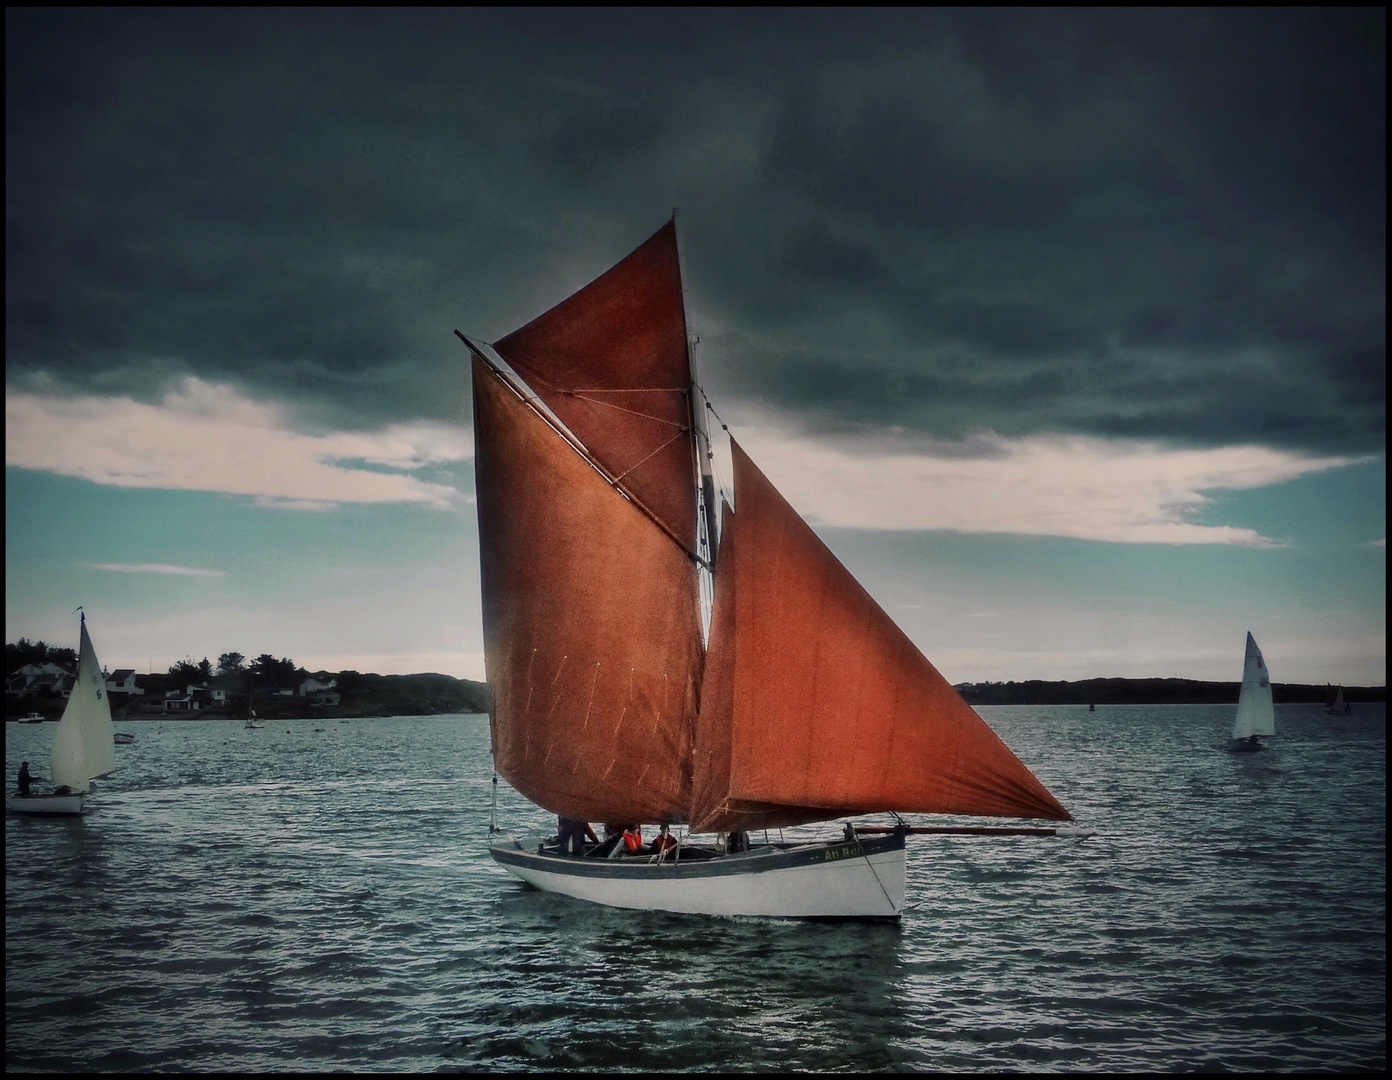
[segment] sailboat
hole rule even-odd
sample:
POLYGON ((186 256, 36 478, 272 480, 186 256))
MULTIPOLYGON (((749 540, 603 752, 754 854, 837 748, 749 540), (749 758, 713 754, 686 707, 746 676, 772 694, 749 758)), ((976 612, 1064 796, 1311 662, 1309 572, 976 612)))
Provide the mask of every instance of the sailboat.
POLYGON ((1275 736, 1273 698, 1269 675, 1260 650, 1249 630, 1247 635, 1243 674, 1237 712, 1229 747, 1233 751, 1255 751, 1263 749, 1258 736, 1275 736))
POLYGON ((255 711, 251 706, 253 698, 253 677, 250 671, 248 673, 248 715, 244 725, 244 729, 263 729, 265 725, 265 721, 257 718, 255 711))
POLYGON ((79 658, 76 680, 62 717, 55 731, 49 771, 56 791, 50 794, 6 795, 6 809, 27 814, 56 815, 81 814, 92 780, 108 775, 116 769, 114 732, 103 678, 86 625, 85 612, 81 614, 79 658))
POLYGON ((1347 714, 1351 713, 1351 705, 1345 701, 1341 684, 1337 690, 1336 698, 1332 704, 1326 707, 1327 714, 1347 714))
POLYGON ((455 331, 471 354, 483 621, 494 767, 521 795, 563 819, 561 837, 519 837, 496 831, 489 851, 506 871, 540 889, 616 907, 725 915, 897 919, 905 902, 906 837, 910 832, 1057 833, 1056 828, 910 828, 897 814, 920 812, 1072 821, 1070 814, 971 708, 841 564, 732 437, 733 497, 717 504, 707 415, 715 413, 695 380, 675 218, 599 278, 521 328, 490 344, 455 331), (615 841, 587 845, 575 831, 585 822, 605 822, 638 838, 640 825, 685 826, 680 836, 630 851, 615 841), (893 826, 844 825, 832 838, 784 841, 781 828, 882 812, 897 815, 893 826))

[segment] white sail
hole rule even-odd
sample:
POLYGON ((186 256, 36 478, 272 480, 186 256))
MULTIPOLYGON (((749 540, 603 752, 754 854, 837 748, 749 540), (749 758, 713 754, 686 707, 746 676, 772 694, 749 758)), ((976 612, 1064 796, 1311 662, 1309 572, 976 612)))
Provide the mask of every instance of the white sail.
POLYGON ((83 618, 81 626, 79 660, 76 682, 55 735, 51 758, 51 777, 54 785, 66 785, 74 792, 88 792, 91 779, 107 775, 116 769, 114 731, 102 674, 83 618))
POLYGON ((1269 675, 1261 653, 1252 635, 1248 631, 1242 683, 1236 719, 1232 735, 1233 739, 1243 739, 1253 736, 1274 736, 1274 712, 1272 692, 1269 675))

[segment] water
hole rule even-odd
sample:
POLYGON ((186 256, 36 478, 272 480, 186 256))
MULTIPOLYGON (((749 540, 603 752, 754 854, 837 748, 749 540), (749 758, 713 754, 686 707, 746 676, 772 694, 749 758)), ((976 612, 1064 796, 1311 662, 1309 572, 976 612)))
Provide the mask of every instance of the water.
MULTIPOLYGON (((999 707, 981 713, 1097 837, 1087 840, 910 837, 907 910, 900 925, 819 924, 622 912, 526 889, 486 855, 490 771, 486 717, 278 722, 250 732, 234 721, 127 723, 137 737, 83 819, 6 818, 6 1069, 27 1071, 546 1070, 1381 1070, 1385 1064, 1385 707, 1358 705, 1352 717, 1329 717, 1313 706, 1277 706, 1278 739, 1262 754, 1224 752, 1233 707, 999 707)), ((46 765, 53 725, 6 725, 6 773, 11 784, 21 758, 46 765)), ((499 819, 510 826, 546 828, 555 822, 500 784, 499 819)))

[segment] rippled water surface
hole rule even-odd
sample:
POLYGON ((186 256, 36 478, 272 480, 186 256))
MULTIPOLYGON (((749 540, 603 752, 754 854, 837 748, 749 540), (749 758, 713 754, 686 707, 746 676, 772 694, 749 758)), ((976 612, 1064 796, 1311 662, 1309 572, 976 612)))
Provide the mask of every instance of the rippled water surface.
MULTIPOLYGON (((116 749, 120 765, 81 819, 6 818, 6 1061, 8 1070, 380 1070, 532 1069, 735 1070, 1380 1070, 1385 1065, 1385 707, 1364 705, 1337 719, 1312 706, 1277 706, 1278 739, 1259 755, 1224 752, 1233 707, 1012 707, 980 710, 1002 737, 1097 837, 1086 840, 910 837, 907 910, 900 925, 821 924, 621 912, 527 889, 496 867, 486 851, 491 771, 486 717, 280 722, 255 732, 225 721, 126 723, 138 741, 116 749)), ((23 758, 45 764, 54 725, 5 725, 8 784, 23 758)), ((555 823, 500 784, 499 823, 518 830, 555 823)))

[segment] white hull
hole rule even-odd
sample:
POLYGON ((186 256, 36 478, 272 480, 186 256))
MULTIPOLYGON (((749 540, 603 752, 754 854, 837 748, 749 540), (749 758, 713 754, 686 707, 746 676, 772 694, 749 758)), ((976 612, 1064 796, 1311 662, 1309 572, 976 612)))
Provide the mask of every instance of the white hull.
POLYGON ((905 848, 902 834, 847 841, 757 846, 747 852, 689 861, 640 857, 608 860, 574 857, 523 849, 516 841, 493 844, 491 853, 504 868, 533 887, 612 907, 711 915, 740 915, 791 918, 899 918, 905 894, 905 848))
POLYGON ((85 797, 82 793, 70 795, 34 795, 28 796, 10 795, 6 797, 6 808, 15 812, 36 815, 76 815, 82 813, 85 797))

